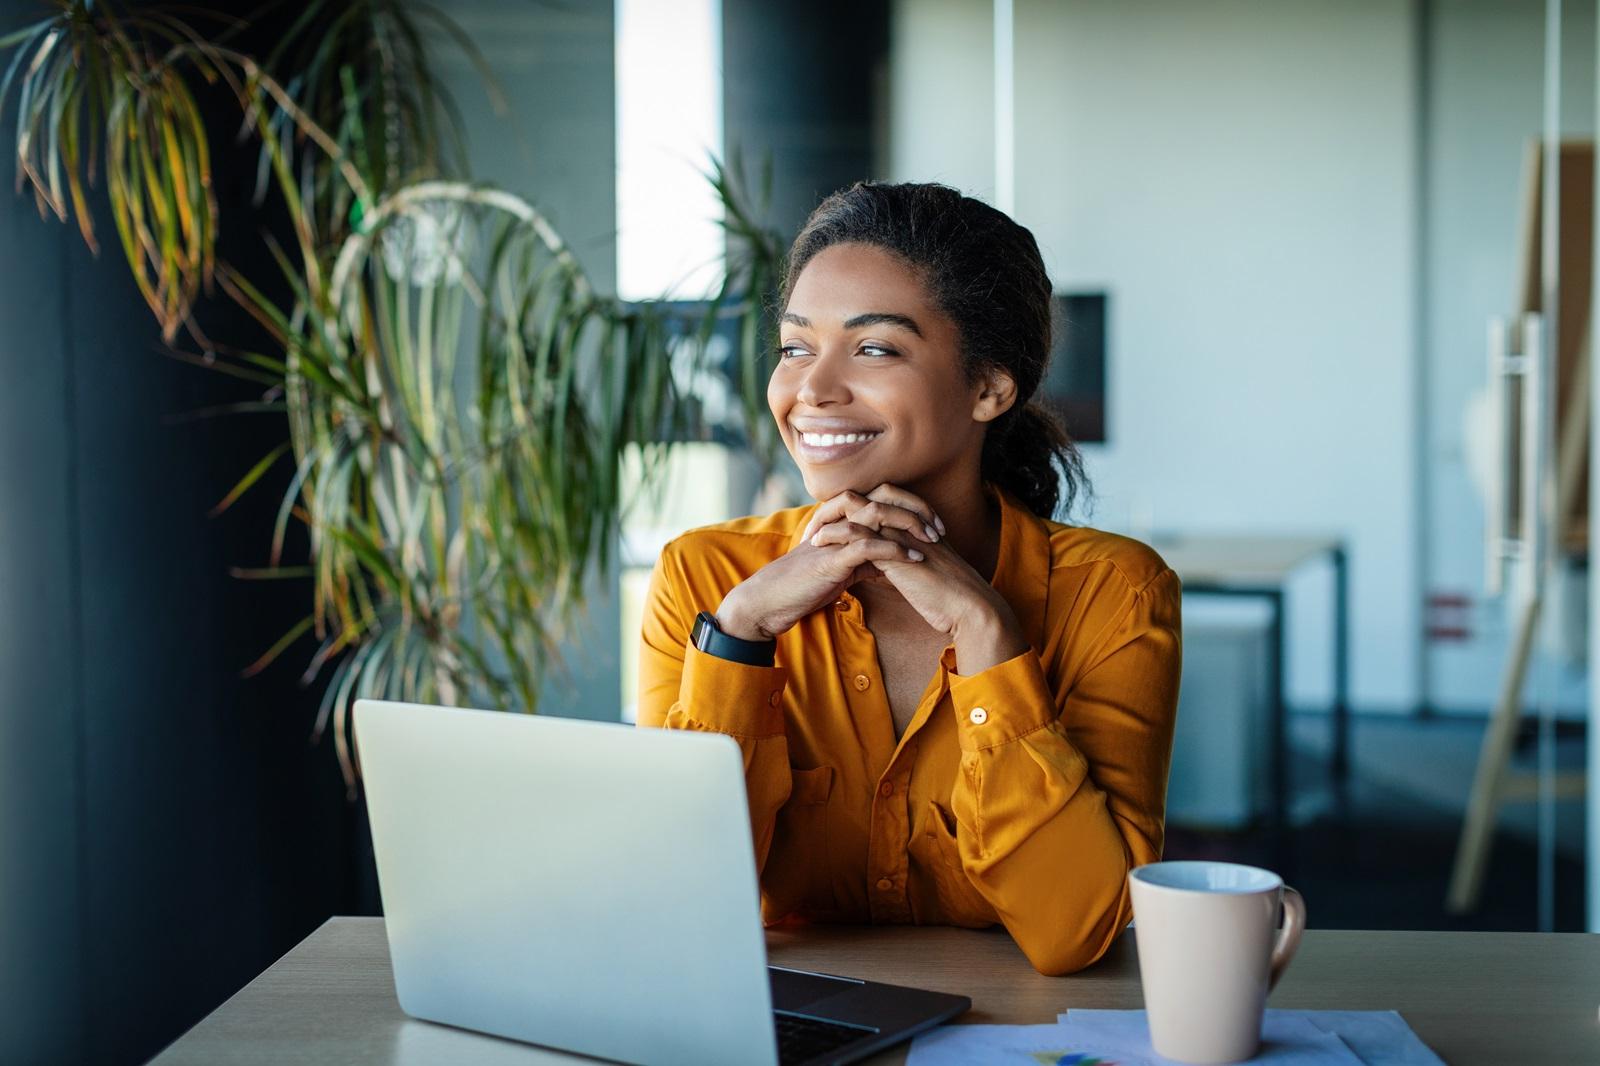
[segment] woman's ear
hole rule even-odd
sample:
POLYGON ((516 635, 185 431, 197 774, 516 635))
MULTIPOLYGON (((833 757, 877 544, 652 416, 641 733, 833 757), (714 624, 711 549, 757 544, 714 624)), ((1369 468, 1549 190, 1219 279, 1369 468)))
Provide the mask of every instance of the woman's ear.
POLYGON ((1017 391, 1015 382, 1011 375, 998 368, 990 368, 982 377, 972 416, 975 421, 987 423, 999 417, 1014 405, 1017 391))

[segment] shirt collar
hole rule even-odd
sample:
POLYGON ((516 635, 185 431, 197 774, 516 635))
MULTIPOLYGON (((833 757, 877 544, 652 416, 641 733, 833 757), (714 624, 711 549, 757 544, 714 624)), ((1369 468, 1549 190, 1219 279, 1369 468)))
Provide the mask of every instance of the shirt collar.
POLYGON ((1025 635, 1038 653, 1042 653, 1047 635, 1046 619, 1051 559, 1050 533, 1047 523, 1027 509, 1024 504, 999 486, 992 486, 1001 508, 1001 534, 998 560, 991 583, 1013 609, 1025 635))

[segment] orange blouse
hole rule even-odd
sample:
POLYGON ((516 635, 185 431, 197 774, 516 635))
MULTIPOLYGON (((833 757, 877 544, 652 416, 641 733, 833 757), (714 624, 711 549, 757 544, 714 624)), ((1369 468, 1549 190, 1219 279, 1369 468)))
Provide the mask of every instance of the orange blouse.
POLYGON ((859 601, 848 593, 778 637, 775 667, 748 666, 708 655, 688 644, 696 613, 715 610, 730 589, 797 544, 815 504, 694 530, 668 543, 655 569, 642 624, 639 724, 726 733, 743 748, 765 920, 770 924, 791 916, 826 922, 919 923, 982 927, 1002 921, 1035 967, 1047 975, 1072 972, 1098 960, 1132 916, 1125 874, 1162 855, 1164 807, 1180 673, 1180 584, 1153 549, 1125 537, 1042 520, 1001 491, 1000 557, 992 583, 1012 607, 1033 648, 974 676, 958 676, 954 647, 947 647, 903 736, 896 740, 874 643, 859 601))

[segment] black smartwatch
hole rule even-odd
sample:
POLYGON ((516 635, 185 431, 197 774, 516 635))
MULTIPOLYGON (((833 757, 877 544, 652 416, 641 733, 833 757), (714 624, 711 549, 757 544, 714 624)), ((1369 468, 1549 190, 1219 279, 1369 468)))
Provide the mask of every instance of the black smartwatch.
POLYGON ((747 665, 762 667, 772 667, 775 663, 775 640, 751 641, 731 636, 720 630, 713 614, 703 611, 698 614, 691 631, 691 641, 698 650, 716 657, 747 665))

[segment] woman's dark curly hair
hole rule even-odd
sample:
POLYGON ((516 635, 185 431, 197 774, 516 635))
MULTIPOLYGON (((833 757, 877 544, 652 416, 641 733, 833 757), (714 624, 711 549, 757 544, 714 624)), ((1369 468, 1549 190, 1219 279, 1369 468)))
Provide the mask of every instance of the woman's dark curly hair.
POLYGON ((983 444, 981 476, 1016 496, 1035 514, 1048 519, 1068 510, 1088 486, 1079 451, 1054 413, 1031 400, 1044 376, 1051 348, 1051 285, 1033 234, 997 209, 941 184, 859 182, 826 198, 812 213, 790 249, 778 306, 786 307, 800 273, 812 258, 831 245, 865 243, 895 254, 920 273, 936 304, 958 327, 969 382, 995 367, 1012 376, 1018 393, 1015 405, 990 424, 983 444))

